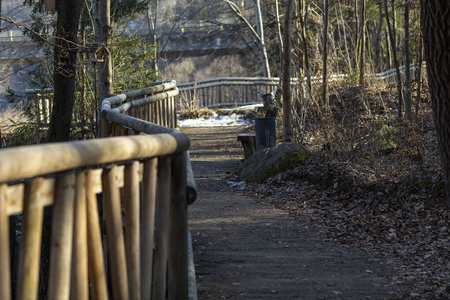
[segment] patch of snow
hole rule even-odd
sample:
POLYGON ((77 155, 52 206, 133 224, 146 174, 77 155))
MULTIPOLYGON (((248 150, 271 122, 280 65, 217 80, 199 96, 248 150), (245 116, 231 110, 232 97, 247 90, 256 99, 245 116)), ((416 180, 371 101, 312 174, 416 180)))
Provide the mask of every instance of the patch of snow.
POLYGON ((218 116, 216 113, 212 116, 207 118, 203 117, 198 119, 190 119, 180 120, 180 127, 204 127, 225 126, 243 126, 253 124, 249 120, 245 120, 242 115, 234 113, 228 116, 218 116))
POLYGON ((243 106, 230 108, 223 108, 220 110, 236 110, 240 109, 245 110, 252 109, 256 110, 260 107, 261 107, 265 106, 261 103, 257 103, 259 104, 255 104, 243 106))

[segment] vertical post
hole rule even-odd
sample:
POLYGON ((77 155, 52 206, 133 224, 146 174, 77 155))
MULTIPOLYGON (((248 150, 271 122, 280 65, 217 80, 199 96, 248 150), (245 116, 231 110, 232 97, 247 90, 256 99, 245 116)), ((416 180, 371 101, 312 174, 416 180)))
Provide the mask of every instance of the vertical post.
POLYGON ((40 178, 37 178, 25 184, 22 232, 22 239, 20 248, 19 263, 18 286, 16 299, 21 300, 36 299, 38 291, 39 271, 39 264, 41 245, 43 214, 44 210, 42 206, 38 204, 40 187, 44 179, 40 178))
POLYGON ((106 274, 103 251, 98 210, 97 199, 92 183, 93 183, 93 171, 89 171, 87 175, 86 186, 87 213, 88 231, 88 253, 89 269, 92 291, 93 300, 108 300, 108 293, 106 279, 106 274))
MULTIPOLYGON (((112 133, 112 126, 111 122, 108 121, 103 119, 101 122, 97 122, 101 124, 101 133, 100 137, 110 137, 112 133)), ((101 118, 101 117, 102 116, 98 117, 101 118)))
POLYGON ((152 273, 153 259, 154 237, 155 215, 156 194, 157 174, 157 165, 158 163, 156 158, 153 158, 144 162, 143 186, 143 197, 141 207, 142 207, 141 218, 141 295, 141 299, 146 300, 151 300, 152 273))
POLYGON ((104 206, 106 217, 107 237, 109 257, 110 259, 111 281, 114 299, 121 299, 125 300, 129 299, 128 279, 127 272, 125 250, 120 202, 120 192, 117 180, 118 176, 117 174, 118 170, 116 165, 109 169, 105 169, 102 175, 102 181, 104 196, 104 206))
POLYGON ((77 175, 76 182, 76 190, 74 214, 73 243, 71 286, 71 299, 87 300, 89 299, 88 292, 88 251, 87 228, 86 194, 86 176, 84 172, 82 172, 77 175))
POLYGON ((187 199, 186 194, 187 176, 187 161, 186 152, 172 156, 172 194, 170 212, 170 227, 169 250, 168 283, 169 299, 186 299, 188 294, 188 250, 187 246, 188 242, 187 229, 187 199))
POLYGON ((75 199, 75 175, 71 173, 56 180, 55 186, 56 190, 55 192, 52 231, 49 278, 48 299, 60 300, 65 299, 69 300, 70 292, 70 280, 72 252, 73 230, 74 207, 75 199))
POLYGON ((139 196, 140 198, 139 189, 139 161, 135 161, 130 165, 126 166, 125 171, 125 186, 124 190, 125 214, 125 238, 126 246, 127 268, 129 283, 129 289, 130 299, 135 300, 140 300, 140 227, 139 196))
POLYGON ((166 291, 166 276, 168 252, 169 222, 169 212, 171 196, 171 161, 170 157, 160 157, 158 163, 158 193, 156 209, 156 217, 155 248, 154 271, 154 279, 153 298, 154 300, 165 299, 166 291))
POLYGON ((6 184, 1 184, 0 187, 0 243, 1 247, 0 252, 0 299, 11 300, 11 287, 10 266, 9 237, 9 221, 8 216, 6 212, 6 184))

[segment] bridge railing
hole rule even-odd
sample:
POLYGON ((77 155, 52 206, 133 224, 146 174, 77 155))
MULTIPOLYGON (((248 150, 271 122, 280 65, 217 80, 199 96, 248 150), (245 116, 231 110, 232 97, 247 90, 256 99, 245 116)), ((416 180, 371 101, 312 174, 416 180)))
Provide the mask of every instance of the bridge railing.
MULTIPOLYGON (((263 102, 261 96, 278 88, 280 82, 278 77, 264 78, 266 77, 221 77, 211 79, 179 84, 177 85, 180 91, 180 94, 178 106, 180 110, 195 109, 205 107, 236 106, 263 102)), ((396 73, 395 68, 384 72, 366 75, 367 77, 388 83, 395 81, 396 73)), ((330 74, 328 81, 332 81, 345 80, 349 77, 348 74, 330 74)), ((311 81, 313 84, 322 83, 322 76, 312 76, 311 81)), ((299 78, 292 78, 290 83, 299 89, 299 78)), ((410 70, 414 71, 418 68, 419 64, 410 64, 410 70)), ((402 75, 402 81, 404 78, 405 66, 401 66, 400 71, 402 75)), ((422 71, 427 67, 424 61, 422 71)), ((413 80, 416 75, 413 71, 413 80)), ((307 82, 305 77, 302 83, 307 82)))
POLYGON ((265 94, 269 93, 277 88, 279 82, 279 78, 249 77, 223 77, 189 83, 178 84, 180 94, 178 106, 182 110, 205 107, 235 106, 261 102, 261 96, 265 94))
POLYGON ((150 134, 155 132, 156 128, 162 132, 168 132, 164 127, 173 129, 177 127, 177 115, 176 98, 179 93, 175 80, 170 82, 163 83, 150 87, 120 94, 103 100, 101 111, 104 122, 102 120, 102 136, 116 136, 134 134, 141 132, 150 134), (146 132, 146 130, 151 130, 151 132, 146 132), (156 124, 161 126, 158 128, 156 124))
MULTIPOLYGON (((48 144, 11 148, 0 151, 0 277, 0 299, 12 299, 14 294, 16 299, 37 299, 40 273, 40 264, 44 207, 53 206, 52 231, 49 260, 48 299, 151 299, 166 299, 167 292, 169 299, 187 299, 196 291, 189 284, 187 219, 187 205, 195 200, 196 194, 192 179, 188 179, 189 169, 187 151, 190 143, 188 137, 178 131, 121 114, 126 127, 128 118, 138 125, 129 129, 134 133, 141 132, 154 133, 122 137, 114 137, 78 142, 48 144), (9 229, 9 216, 22 215, 22 228, 19 232, 21 243, 18 258, 18 268, 13 268, 16 250, 9 235, 15 235, 18 231, 9 229), (104 220, 105 230, 101 229, 104 220)), ((176 87, 169 93, 167 84, 162 87, 150 88, 153 97, 163 101, 176 96, 176 87)), ((116 122, 115 111, 108 111, 108 98, 104 102, 103 116, 110 122, 116 122)))

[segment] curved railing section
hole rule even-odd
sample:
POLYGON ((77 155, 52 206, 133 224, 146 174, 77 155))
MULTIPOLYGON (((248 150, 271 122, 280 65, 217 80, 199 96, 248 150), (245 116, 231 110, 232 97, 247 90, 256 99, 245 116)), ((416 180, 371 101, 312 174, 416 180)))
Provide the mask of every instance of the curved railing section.
POLYGON ((195 200, 196 192, 188 156, 189 138, 174 129, 162 125, 176 126, 173 105, 178 92, 174 82, 104 99, 102 109, 104 134, 110 136, 125 133, 132 136, 108 137, 94 140, 29 146, 0 150, 0 284, 0 299, 37 299, 40 284, 47 285, 47 299, 193 299, 196 295, 195 287, 190 280, 193 273, 188 257, 187 206, 195 200), (44 210, 46 206, 53 206, 52 232, 49 255, 42 259, 49 260, 48 281, 42 282, 40 266, 41 262, 42 232, 44 224, 44 210), (22 229, 10 227, 10 217, 21 215, 22 229), (156 120, 162 124, 154 124, 148 120, 156 120), (17 240, 21 241, 20 246, 14 246, 17 240))

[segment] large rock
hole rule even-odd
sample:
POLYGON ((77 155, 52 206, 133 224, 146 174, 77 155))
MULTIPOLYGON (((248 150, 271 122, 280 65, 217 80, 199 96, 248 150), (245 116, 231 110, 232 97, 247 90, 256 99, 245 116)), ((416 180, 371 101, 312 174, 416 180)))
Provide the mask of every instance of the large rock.
POLYGON ((300 162, 306 158, 308 153, 306 147, 300 145, 295 143, 285 143, 259 151, 243 162, 242 166, 239 170, 239 174, 240 180, 247 182, 262 183, 268 178, 277 174, 284 172, 289 169, 298 166, 300 162))

